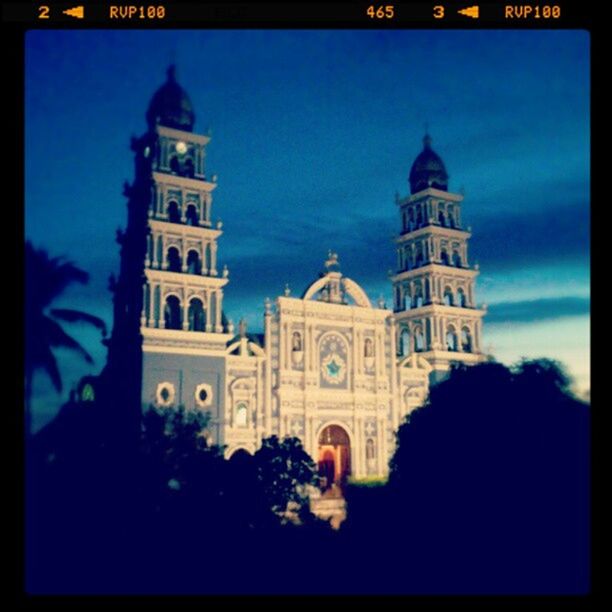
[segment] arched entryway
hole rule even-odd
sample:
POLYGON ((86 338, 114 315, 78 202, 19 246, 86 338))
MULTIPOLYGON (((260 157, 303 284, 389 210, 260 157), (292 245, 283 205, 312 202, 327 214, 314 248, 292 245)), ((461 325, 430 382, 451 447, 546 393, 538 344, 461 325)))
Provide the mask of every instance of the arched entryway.
POLYGON ((345 429, 338 425, 329 425, 322 430, 319 436, 318 445, 318 469, 321 480, 321 486, 323 490, 327 490, 335 488, 342 488, 351 472, 350 439, 345 429))

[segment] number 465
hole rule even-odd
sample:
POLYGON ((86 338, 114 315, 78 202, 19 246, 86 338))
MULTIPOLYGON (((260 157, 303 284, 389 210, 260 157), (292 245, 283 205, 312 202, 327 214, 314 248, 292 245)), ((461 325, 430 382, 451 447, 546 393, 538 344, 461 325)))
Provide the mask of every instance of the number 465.
POLYGON ((376 8, 372 5, 367 8, 367 14, 372 18, 385 19, 390 19, 394 17, 394 6, 392 5, 380 6, 376 8))

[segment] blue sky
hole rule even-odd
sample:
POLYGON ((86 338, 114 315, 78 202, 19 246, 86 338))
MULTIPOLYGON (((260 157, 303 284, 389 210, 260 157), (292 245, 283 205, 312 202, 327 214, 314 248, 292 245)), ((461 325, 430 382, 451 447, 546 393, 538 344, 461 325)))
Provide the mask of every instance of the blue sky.
MULTIPOLYGON (((481 266, 476 298, 490 307, 484 326, 484 343, 499 359, 510 363, 522 356, 547 356, 563 360, 582 392, 590 387, 589 341, 590 61, 587 31, 248 31, 55 31, 29 31, 26 40, 26 237, 55 255, 65 255, 91 274, 89 285, 71 288, 57 304, 80 308, 111 321, 111 297, 106 288, 109 274, 118 270, 118 248, 114 240, 115 230, 126 223, 126 202, 122 195, 122 181, 132 179, 133 164, 128 139, 145 131, 145 112, 152 94, 164 81, 167 64, 177 62, 179 81, 190 95, 196 114, 196 132, 211 129, 212 141, 208 148, 208 173, 219 175, 212 216, 224 223, 218 258, 231 269, 224 310, 235 321, 244 316, 253 332, 262 328, 262 300, 281 294, 286 282, 298 294, 318 275, 329 247, 339 252, 343 272, 360 283, 374 300, 382 293, 390 304, 390 284, 385 273, 395 265, 392 237, 400 228, 394 193, 406 194, 411 163, 421 149, 425 122, 450 175, 450 191, 464 190, 463 221, 473 229, 469 258, 481 266)), ((35 382, 35 426, 53 416, 69 389, 90 367, 61 350, 58 355, 66 386, 64 396, 55 395, 43 374, 35 382)), ((99 371, 105 356, 96 333, 76 325, 70 329, 93 354, 99 371)))

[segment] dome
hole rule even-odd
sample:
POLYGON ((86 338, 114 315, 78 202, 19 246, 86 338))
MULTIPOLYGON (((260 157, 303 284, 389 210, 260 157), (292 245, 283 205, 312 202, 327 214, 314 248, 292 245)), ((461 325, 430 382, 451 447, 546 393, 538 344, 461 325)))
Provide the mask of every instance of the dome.
POLYGON ((412 195, 413 194, 430 187, 448 192, 448 176, 442 159, 432 150, 431 145, 432 139, 427 133, 423 139, 424 149, 417 157, 414 162, 410 171, 409 180, 412 195))
POLYGON ((176 81, 175 66, 171 65, 167 71, 167 81, 155 93, 152 98, 147 111, 146 118, 150 129, 153 129, 157 124, 168 127, 192 132, 195 120, 195 116, 191 102, 186 92, 176 81))

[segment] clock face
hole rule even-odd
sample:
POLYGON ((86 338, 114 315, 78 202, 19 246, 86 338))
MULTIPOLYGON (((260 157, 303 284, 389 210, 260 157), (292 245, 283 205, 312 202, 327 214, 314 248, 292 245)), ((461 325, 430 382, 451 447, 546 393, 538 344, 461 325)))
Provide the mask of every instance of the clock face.
POLYGON ((181 141, 180 141, 176 143, 176 147, 175 148, 177 152, 177 153, 181 154, 181 155, 186 153, 187 151, 187 146, 185 142, 181 141))

